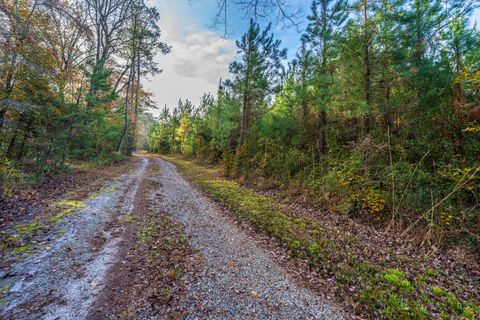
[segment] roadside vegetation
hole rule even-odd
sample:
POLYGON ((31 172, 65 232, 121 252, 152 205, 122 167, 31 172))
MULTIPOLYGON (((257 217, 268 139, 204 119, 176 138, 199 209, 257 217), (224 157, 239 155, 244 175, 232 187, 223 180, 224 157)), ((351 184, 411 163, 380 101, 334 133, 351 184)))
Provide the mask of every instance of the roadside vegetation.
POLYGON ((39 185, 33 185, 28 188, 24 186, 16 195, 2 200, 0 207, 0 238, 1 260, 0 267, 4 268, 11 262, 28 256, 34 250, 42 247, 45 243, 41 240, 46 235, 60 235, 64 232, 61 227, 61 223, 67 220, 69 216, 79 213, 86 205, 86 201, 95 198, 99 193, 115 191, 116 185, 105 185, 105 183, 121 175, 129 172, 135 164, 135 159, 121 163, 101 165, 90 162, 85 162, 80 166, 76 166, 74 172, 58 174, 39 185))
POLYGON ((357 315, 363 318, 412 319, 476 319, 480 314, 478 282, 470 276, 478 271, 478 265, 467 265, 462 261, 454 261, 443 259, 440 255, 424 250, 412 248, 406 249, 399 243, 390 240, 387 234, 379 233, 368 228, 364 230, 357 225, 353 227, 343 220, 332 220, 332 217, 312 216, 293 211, 269 197, 261 194, 232 180, 222 177, 220 170, 203 166, 178 158, 166 157, 167 160, 174 162, 185 177, 234 213, 236 218, 249 224, 257 230, 270 236, 281 244, 290 254, 293 259, 308 259, 310 267, 309 272, 315 272, 315 276, 329 279, 323 285, 314 289, 321 291, 333 291, 338 302, 345 304, 357 315))
POLYGON ((158 11, 137 0, 95 1, 76 0, 57 2, 34 0, 19 1, 5 0, 0 6, 0 200, 18 195, 26 188, 43 182, 48 178, 71 170, 78 161, 102 164, 122 160, 137 146, 143 146, 142 135, 137 133, 145 131, 145 123, 150 116, 144 111, 152 105, 151 95, 143 89, 141 82, 146 76, 160 72, 152 58, 157 54, 166 54, 171 49, 160 40, 161 33, 157 24, 159 17, 158 11))
POLYGON ((220 81, 216 96, 205 94, 197 107, 187 100, 180 100, 177 106, 165 107, 149 133, 149 149, 160 154, 180 156, 215 168, 211 169, 173 158, 185 175, 210 195, 233 211, 236 217, 277 240, 296 258, 309 260, 311 276, 323 279, 315 288, 330 287, 337 298, 362 318, 413 319, 474 319, 479 317, 480 203, 480 55, 480 33, 469 21, 476 4, 469 1, 367 1, 313 0, 296 57, 285 63, 286 53, 268 25, 264 27, 252 19, 247 31, 237 42, 238 55, 230 65, 230 79, 220 81), (296 204, 285 208, 278 204, 286 199, 296 204))

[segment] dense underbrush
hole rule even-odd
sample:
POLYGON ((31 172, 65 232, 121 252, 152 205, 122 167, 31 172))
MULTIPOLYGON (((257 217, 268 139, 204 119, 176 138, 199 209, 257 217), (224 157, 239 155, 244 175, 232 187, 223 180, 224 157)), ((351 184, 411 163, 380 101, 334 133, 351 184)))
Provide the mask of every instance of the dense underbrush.
POLYGON ((463 163, 453 164, 435 163, 427 151, 418 163, 412 163, 404 159, 394 162, 388 161, 388 152, 366 153, 359 149, 343 153, 331 154, 319 163, 312 161, 312 157, 296 149, 285 150, 271 142, 264 142, 263 153, 249 153, 248 148, 242 147, 234 154, 228 153, 224 154, 221 163, 224 175, 245 182, 251 182, 262 188, 282 189, 291 194, 300 194, 310 202, 336 212, 341 213, 362 222, 402 233, 406 236, 414 236, 419 241, 438 246, 463 245, 479 253, 480 239, 480 167, 463 163))
POLYGON ((63 174, 69 174, 75 171, 86 171, 97 167, 115 164, 126 160, 127 156, 115 152, 101 157, 83 160, 78 160, 66 161, 62 160, 54 161, 15 161, 4 157, 0 157, 0 199, 18 196, 30 189, 40 185, 47 180, 63 174))

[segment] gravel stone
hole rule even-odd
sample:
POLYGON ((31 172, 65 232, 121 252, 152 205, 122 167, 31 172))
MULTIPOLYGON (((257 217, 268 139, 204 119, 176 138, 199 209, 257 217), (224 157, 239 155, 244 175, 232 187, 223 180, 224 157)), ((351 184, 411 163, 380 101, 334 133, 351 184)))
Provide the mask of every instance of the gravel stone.
POLYGON ((185 319, 234 319, 343 319, 342 313, 329 305, 313 292, 302 287, 291 280, 281 267, 276 264, 266 251, 262 250, 252 239, 229 218, 222 214, 222 209, 211 200, 199 192, 180 176, 173 164, 161 159, 157 159, 162 173, 162 185, 161 190, 164 197, 163 209, 184 224, 186 234, 191 237, 192 245, 203 256, 205 263, 199 279, 193 284, 189 294, 183 303, 189 314, 185 319))
POLYGON ((24 259, 13 264, 8 272, 13 276, 0 281, 0 286, 9 288, 8 293, 0 307, 0 319, 28 320, 33 319, 55 319, 70 320, 85 319, 89 308, 98 292, 102 289, 102 282, 109 267, 115 261, 120 239, 112 234, 114 230, 105 230, 106 225, 111 219, 112 213, 119 208, 126 213, 132 210, 132 204, 139 184, 148 165, 148 158, 143 158, 134 174, 121 176, 106 186, 99 194, 86 201, 86 206, 73 214, 58 226, 64 232, 58 236, 46 235, 44 240, 45 244, 37 249, 30 255, 24 259), (103 239, 101 248, 96 248, 91 239, 103 239))

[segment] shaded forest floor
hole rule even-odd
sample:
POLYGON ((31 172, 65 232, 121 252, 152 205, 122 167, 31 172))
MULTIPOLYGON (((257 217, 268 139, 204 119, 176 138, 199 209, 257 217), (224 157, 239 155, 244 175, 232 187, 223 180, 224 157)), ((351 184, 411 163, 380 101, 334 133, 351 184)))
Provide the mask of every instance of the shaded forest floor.
POLYGON ((310 205, 302 199, 288 196, 279 191, 254 189, 222 177, 220 168, 207 167, 177 158, 165 158, 178 165, 179 169, 189 180, 230 210, 244 226, 264 235, 264 243, 271 245, 273 238, 278 245, 275 250, 282 258, 282 264, 300 281, 329 298, 342 304, 349 310, 361 317, 408 319, 439 318, 477 318, 480 314, 480 270, 478 260, 460 248, 443 252, 434 248, 422 246, 393 234, 382 232, 356 222, 343 215, 332 213, 310 205))
POLYGON ((21 190, 12 196, 0 200, 0 235, 3 235, 2 231, 23 220, 29 220, 52 214, 56 209, 52 204, 56 201, 73 201, 85 199, 92 192, 100 189, 105 182, 133 170, 137 158, 130 161, 125 161, 108 165, 96 165, 92 163, 85 162, 76 164, 73 168, 73 173, 62 173, 47 178, 41 183, 21 190))

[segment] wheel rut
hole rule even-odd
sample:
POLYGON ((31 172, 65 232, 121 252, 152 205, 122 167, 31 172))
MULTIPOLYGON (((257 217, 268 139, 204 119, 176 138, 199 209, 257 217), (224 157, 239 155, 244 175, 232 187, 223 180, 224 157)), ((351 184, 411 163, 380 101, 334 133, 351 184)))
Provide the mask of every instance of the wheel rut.
MULTIPOLYGON (((190 185, 177 171, 174 165, 160 158, 140 155, 141 159, 133 173, 121 176, 105 185, 100 192, 88 198, 84 206, 59 225, 62 231, 38 241, 41 245, 29 256, 12 264, 7 278, 0 279, 0 287, 9 287, 0 310, 0 319, 118 319, 122 316, 119 310, 143 309, 143 312, 133 312, 135 319, 160 319, 171 318, 202 319, 341 319, 344 315, 314 293, 296 283, 274 260, 271 255, 243 230, 213 201, 190 185), (151 296, 164 300, 152 284, 142 284, 151 295, 134 303, 121 300, 138 294, 133 287, 142 288, 134 282, 149 279, 163 283, 161 277, 138 277, 138 272, 149 272, 145 265, 131 266, 127 263, 143 264, 152 263, 150 258, 127 256, 137 250, 138 230, 118 223, 121 217, 140 218, 147 222, 161 215, 169 218, 154 223, 169 223, 181 225, 180 231, 194 251, 184 248, 180 251, 170 247, 162 252, 167 255, 181 254, 194 255, 194 272, 184 272, 182 281, 175 281, 186 288, 177 290, 180 296, 167 299, 158 305, 151 296), (137 306, 143 301, 149 301, 150 307, 137 306), (163 303, 162 307, 154 307, 163 303)), ((160 273, 168 261, 156 270, 149 271, 160 273)), ((178 238, 178 232, 174 231, 172 240, 178 238)), ((186 259, 178 259, 184 264, 188 264, 186 259)), ((169 230, 160 231, 169 235, 169 230)))
POLYGON ((300 286, 290 279, 283 269, 243 230, 236 225, 232 219, 222 213, 222 209, 218 205, 191 186, 177 171, 174 165, 162 159, 157 159, 162 173, 162 193, 164 197, 163 208, 172 216, 180 221, 185 227, 186 234, 190 237, 193 247, 199 251, 205 262, 201 272, 202 276, 193 285, 183 304, 188 311, 187 319, 342 319, 342 313, 330 306, 314 293, 300 286))

